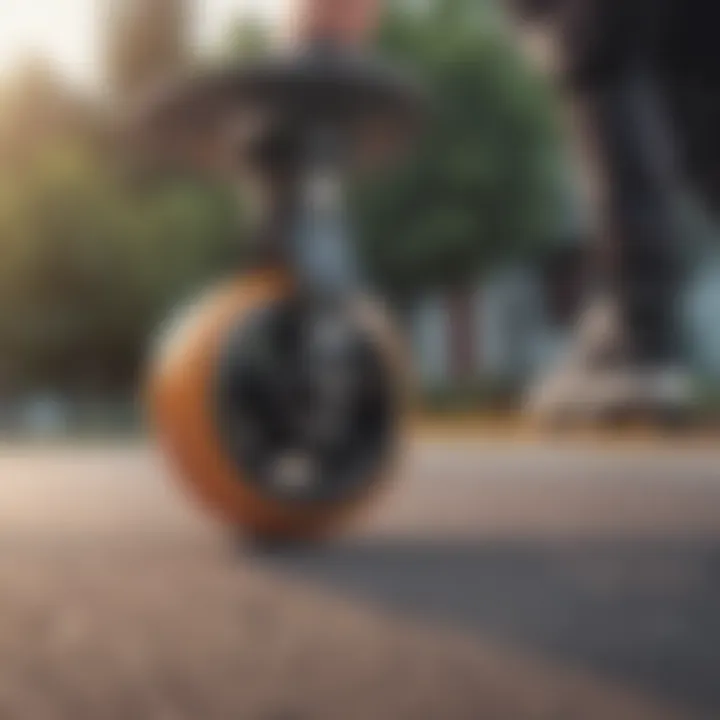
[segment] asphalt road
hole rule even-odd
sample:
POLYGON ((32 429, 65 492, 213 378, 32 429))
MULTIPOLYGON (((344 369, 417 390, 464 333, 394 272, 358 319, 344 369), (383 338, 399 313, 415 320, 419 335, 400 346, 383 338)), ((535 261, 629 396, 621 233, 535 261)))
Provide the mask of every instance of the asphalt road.
POLYGON ((439 441, 416 444, 396 485, 348 535, 327 547, 261 554, 212 524, 178 491, 160 459, 147 446, 40 447, 0 446, 0 719, 81 719, 304 720, 600 720, 720 717, 720 450, 617 446, 523 445, 439 441))

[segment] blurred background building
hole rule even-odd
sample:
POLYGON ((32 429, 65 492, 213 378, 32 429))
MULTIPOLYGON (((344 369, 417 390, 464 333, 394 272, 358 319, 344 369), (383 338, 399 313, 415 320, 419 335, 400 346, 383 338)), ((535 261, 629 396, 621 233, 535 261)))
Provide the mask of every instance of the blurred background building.
MULTIPOLYGON (((545 372, 562 357, 570 342, 582 304, 586 271, 585 241, 579 235, 574 245, 551 251, 541 260, 520 261, 492 269, 474 285, 429 293, 419 301, 413 315, 414 340, 423 376, 428 383, 452 384, 480 377, 510 376, 524 382, 545 372)), ((683 355, 694 372, 707 377, 720 378, 720 334, 717 321, 720 313, 720 254, 717 247, 717 230, 710 226, 695 230, 693 247, 688 248, 688 273, 680 303, 683 355)))
POLYGON ((106 41, 105 57, 106 85, 112 98, 125 103, 131 102, 150 88, 168 78, 176 75, 191 63, 192 47, 192 31, 190 7, 190 0, 104 0, 107 4, 102 21, 105 26, 102 30, 106 41))

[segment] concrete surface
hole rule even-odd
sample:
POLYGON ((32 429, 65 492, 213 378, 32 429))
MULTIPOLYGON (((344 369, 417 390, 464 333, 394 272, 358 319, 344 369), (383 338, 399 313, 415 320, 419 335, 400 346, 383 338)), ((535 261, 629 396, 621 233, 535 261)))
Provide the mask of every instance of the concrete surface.
POLYGON ((397 484, 347 536, 326 547, 262 555, 245 547, 222 528, 215 527, 178 491, 158 456, 145 444, 72 447, 0 446, 0 719, 80 719, 401 720, 600 720, 720 717, 720 449, 658 446, 618 448, 547 443, 501 444, 446 440, 416 442, 397 484))

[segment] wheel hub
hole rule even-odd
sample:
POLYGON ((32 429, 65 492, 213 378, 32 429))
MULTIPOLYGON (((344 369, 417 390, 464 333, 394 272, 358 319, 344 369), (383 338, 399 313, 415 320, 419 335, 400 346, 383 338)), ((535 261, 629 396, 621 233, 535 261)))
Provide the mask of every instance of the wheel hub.
POLYGON ((264 493, 287 502, 338 502, 359 494, 377 478, 383 462, 392 445, 395 413, 392 382, 379 342, 350 319, 353 315, 326 307, 301 307, 296 301, 288 300, 263 308, 236 325, 221 353, 214 400, 222 444, 245 477, 264 493))

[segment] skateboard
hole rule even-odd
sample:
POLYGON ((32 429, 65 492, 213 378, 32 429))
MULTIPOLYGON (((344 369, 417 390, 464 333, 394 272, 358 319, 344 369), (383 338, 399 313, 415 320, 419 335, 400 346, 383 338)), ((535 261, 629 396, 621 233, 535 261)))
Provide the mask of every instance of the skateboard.
POLYGON ((344 200, 345 187, 357 173, 370 171, 393 157, 416 134, 424 103, 423 92, 412 79, 372 57, 361 44, 378 5, 367 0, 339 3, 334 0, 308 0, 300 5, 293 46, 242 66, 221 69, 166 87, 144 107, 142 127, 174 151, 196 159, 221 158, 211 166, 246 187, 260 211, 252 242, 256 255, 251 266, 212 288, 168 324, 153 351, 147 385, 149 415, 159 444, 190 494, 221 521, 258 541, 291 541, 326 538, 372 500, 396 475, 406 400, 408 367, 399 335, 381 301, 369 291, 359 263, 344 200))

